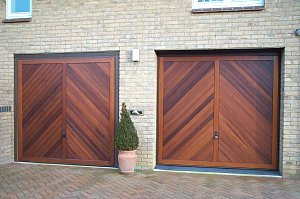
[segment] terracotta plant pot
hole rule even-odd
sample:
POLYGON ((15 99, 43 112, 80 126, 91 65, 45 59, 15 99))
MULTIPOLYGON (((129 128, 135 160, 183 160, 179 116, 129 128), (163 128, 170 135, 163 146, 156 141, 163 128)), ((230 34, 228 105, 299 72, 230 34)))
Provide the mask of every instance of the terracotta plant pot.
POLYGON ((136 150, 130 151, 125 151, 119 150, 118 158, 119 166, 120 173, 125 174, 134 174, 137 160, 137 157, 136 150))

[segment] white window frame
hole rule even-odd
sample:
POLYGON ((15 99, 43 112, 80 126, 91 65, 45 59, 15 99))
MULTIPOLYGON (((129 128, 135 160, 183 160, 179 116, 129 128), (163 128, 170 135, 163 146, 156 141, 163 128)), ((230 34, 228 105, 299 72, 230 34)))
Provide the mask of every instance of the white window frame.
POLYGON ((223 0, 223 2, 198 2, 198 0, 192 0, 192 9, 199 9, 216 8, 223 8, 240 7, 247 7, 260 6, 264 6, 265 2, 265 0, 247 0, 247 2, 243 1, 239 2, 239 0, 223 0))
POLYGON ((27 18, 31 18, 32 16, 32 0, 30 0, 30 11, 28 12, 19 12, 13 13, 12 10, 12 3, 11 1, 13 0, 6 0, 6 19, 10 19, 27 18))

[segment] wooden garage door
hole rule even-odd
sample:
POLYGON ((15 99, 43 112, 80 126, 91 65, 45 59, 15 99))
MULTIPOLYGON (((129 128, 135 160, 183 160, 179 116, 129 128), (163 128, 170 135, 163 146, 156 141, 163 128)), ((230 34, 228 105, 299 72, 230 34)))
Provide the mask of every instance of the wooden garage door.
POLYGON ((277 131, 278 91, 278 56, 220 56, 202 57, 159 57, 159 103, 158 124, 159 128, 158 137, 158 163, 170 165, 187 165, 221 167, 250 168, 277 169, 277 157, 278 135, 277 131))
POLYGON ((87 165, 114 166, 114 107, 115 67, 114 58, 83 58, 81 59, 22 60, 18 61, 18 161, 24 161, 81 164, 87 165))

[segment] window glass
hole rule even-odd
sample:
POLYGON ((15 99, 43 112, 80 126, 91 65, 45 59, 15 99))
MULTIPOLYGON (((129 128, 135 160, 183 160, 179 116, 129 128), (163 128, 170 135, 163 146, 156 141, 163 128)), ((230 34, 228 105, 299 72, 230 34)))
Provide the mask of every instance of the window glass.
POLYGON ((223 2, 225 0, 198 0, 198 2, 223 2))
POLYGON ((192 0, 192 7, 193 9, 212 8, 225 8, 238 7, 257 6, 264 6, 264 0, 192 0))
POLYGON ((30 12, 30 0, 11 0, 11 8, 12 13, 23 12, 30 12))
POLYGON ((32 0, 6 0, 6 19, 10 19, 25 18, 31 18, 32 16, 32 0))

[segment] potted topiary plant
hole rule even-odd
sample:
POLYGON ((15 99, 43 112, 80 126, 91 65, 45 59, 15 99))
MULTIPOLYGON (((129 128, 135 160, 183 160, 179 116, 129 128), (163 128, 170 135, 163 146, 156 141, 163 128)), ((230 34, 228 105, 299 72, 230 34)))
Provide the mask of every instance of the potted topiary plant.
POLYGON ((115 145, 119 152, 118 155, 119 168, 121 173, 126 174, 132 174, 135 172, 135 168, 137 160, 137 157, 136 150, 139 145, 139 140, 136 129, 131 119, 126 107, 126 105, 124 102, 122 103, 121 118, 117 129, 116 136, 115 145))

